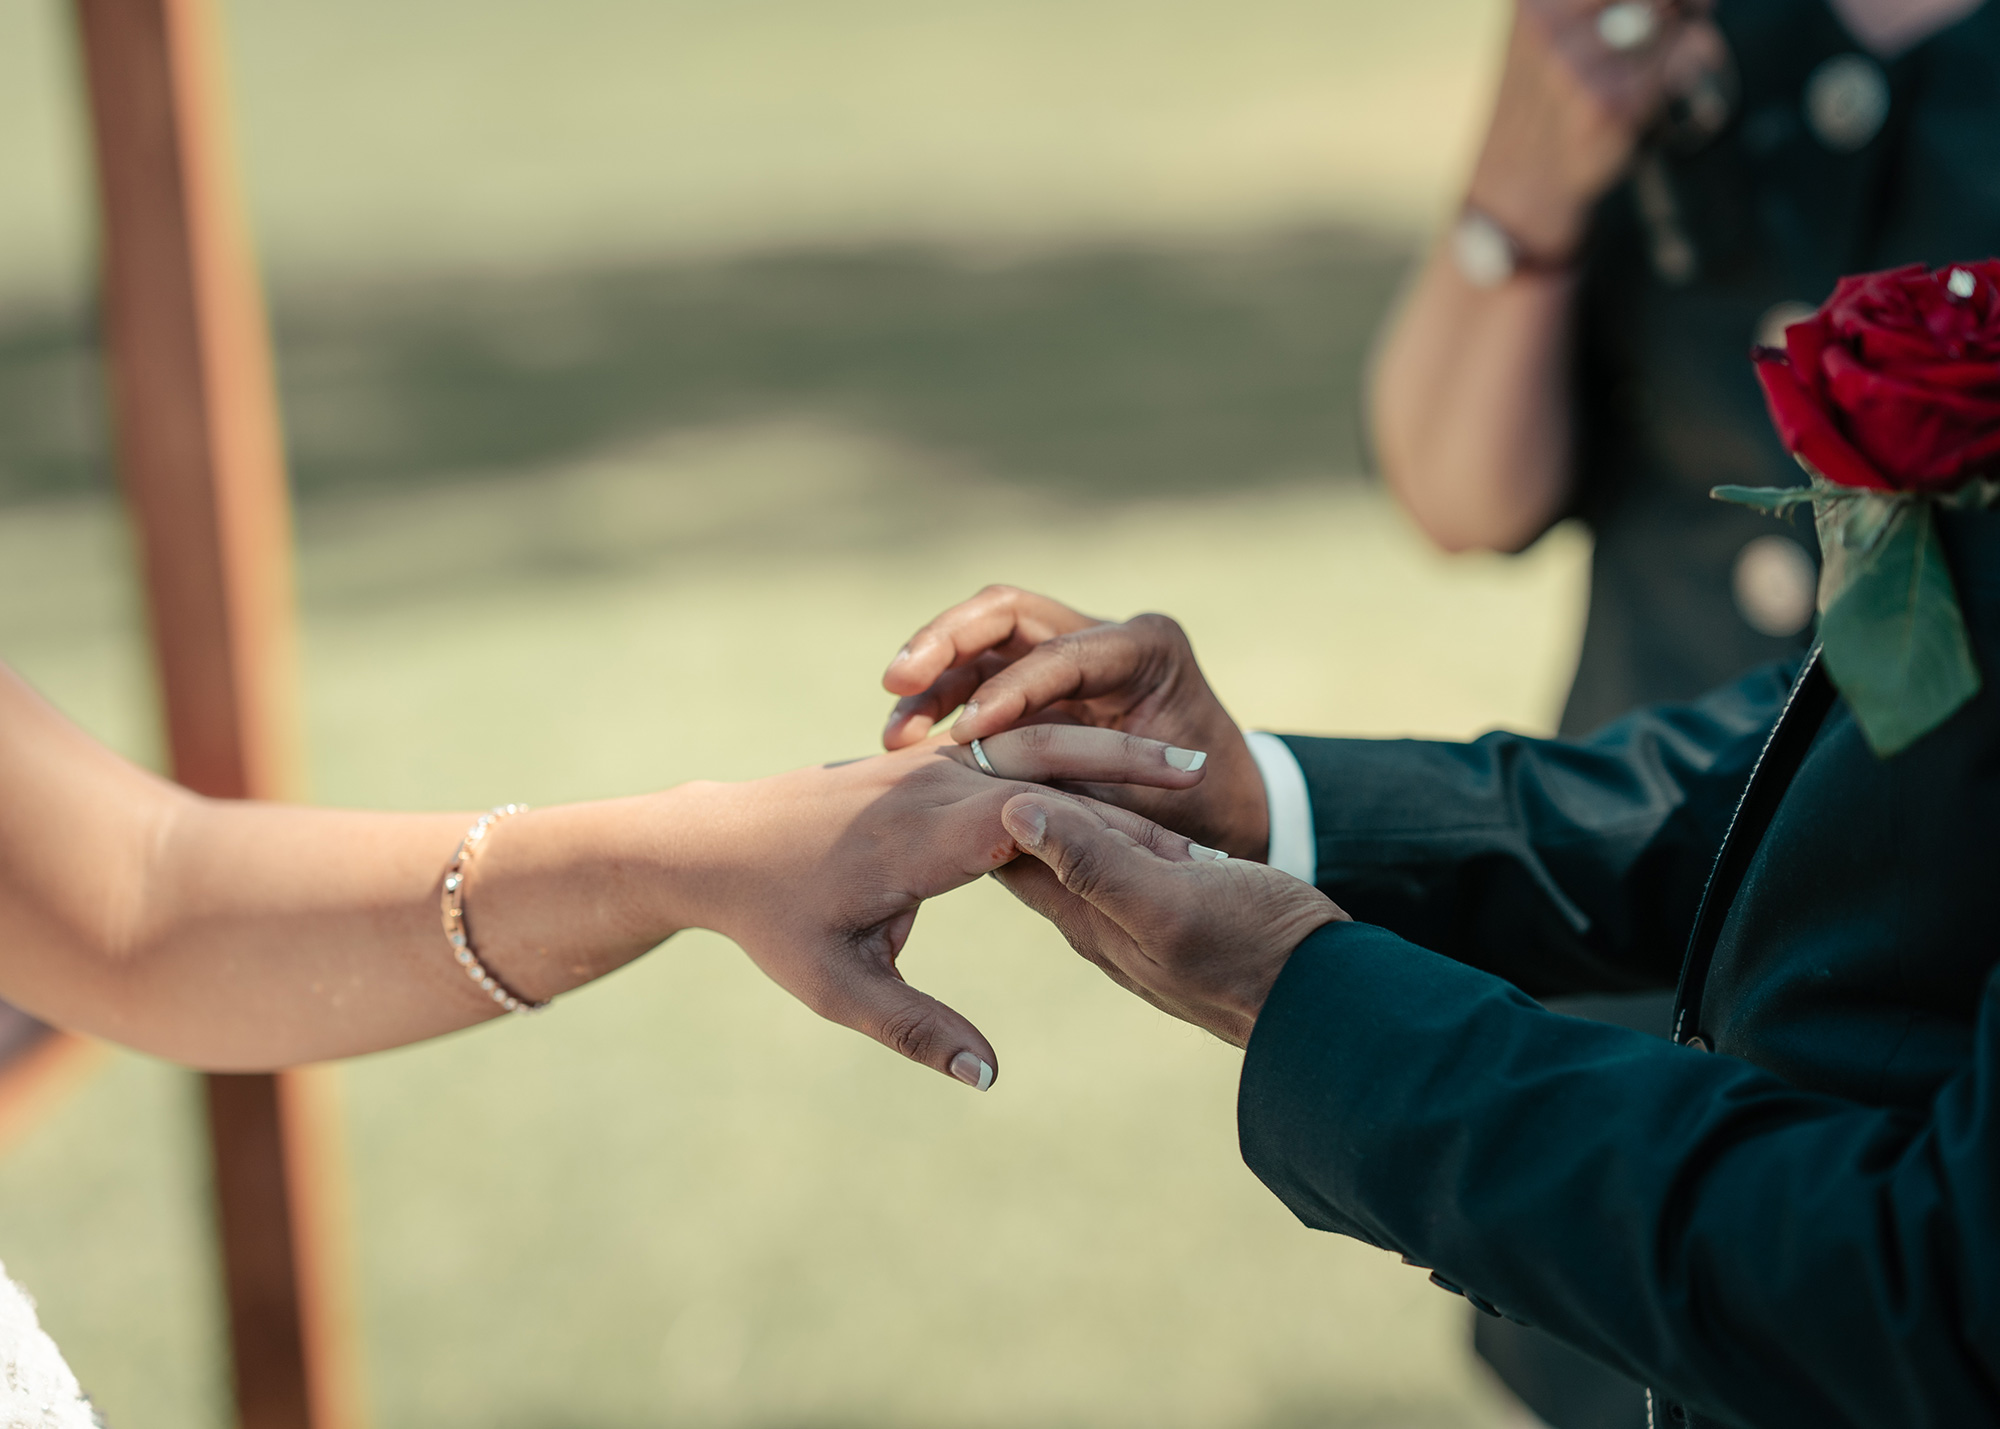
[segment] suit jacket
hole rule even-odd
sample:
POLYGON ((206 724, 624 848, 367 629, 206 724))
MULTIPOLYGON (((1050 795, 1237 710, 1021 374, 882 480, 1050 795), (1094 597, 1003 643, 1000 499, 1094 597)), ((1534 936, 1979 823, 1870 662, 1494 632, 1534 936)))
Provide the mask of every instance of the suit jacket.
POLYGON ((1538 1326, 1655 1389, 1663 1425, 2000 1426, 2000 650, 2000 513, 1963 513, 1940 521, 1987 688, 1942 727, 1893 760, 1876 759, 1812 656, 1798 679, 1771 667, 1691 705, 1646 709, 1577 742, 1494 734, 1468 744, 1290 738, 1313 795, 1321 885, 1358 921, 1321 928, 1298 947, 1271 992, 1246 1054, 1238 1113, 1247 1163, 1308 1224, 1395 1250, 1483 1309, 1538 1326), (1546 1011, 1532 997, 1679 983, 1675 1043, 1546 1011))

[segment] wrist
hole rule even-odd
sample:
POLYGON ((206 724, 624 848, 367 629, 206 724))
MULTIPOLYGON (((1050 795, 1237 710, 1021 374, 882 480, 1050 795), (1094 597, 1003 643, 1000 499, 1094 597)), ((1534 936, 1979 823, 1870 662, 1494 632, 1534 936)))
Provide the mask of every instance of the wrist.
POLYGON ((1578 255, 1574 248, 1540 248, 1525 242, 1493 215, 1469 201, 1460 211, 1445 240, 1446 252, 1458 276, 1468 285, 1482 291, 1495 290, 1522 278, 1565 281, 1574 273, 1578 255))
POLYGON ((1480 213, 1502 230, 1537 269, 1558 270, 1575 265, 1585 240, 1598 194, 1572 192, 1545 179, 1539 181, 1492 168, 1483 161, 1475 170, 1462 199, 1461 210, 1480 213))
POLYGON ((478 858, 464 873, 462 916, 481 962, 523 1000, 540 1003, 594 980, 649 950, 686 924, 679 915, 681 880, 659 876, 664 858, 656 795, 534 809, 492 825, 480 843, 478 858))
POLYGON ((1246 1047, 1265 1003, 1290 955, 1289 944, 1286 953, 1275 961, 1246 972, 1231 985, 1212 994, 1206 1003, 1200 1022, 1217 1037, 1239 1048, 1246 1047))
POLYGON ((753 856, 759 834, 755 793, 761 781, 742 783, 692 781, 635 800, 641 817, 634 844, 641 852, 633 880, 643 887, 640 936, 652 933, 654 944, 684 928, 702 928, 735 937, 734 917, 757 892, 745 886, 757 864, 753 856))
POLYGON ((1230 1030, 1217 1032, 1240 1047, 1245 1046, 1278 980, 1300 946, 1314 933, 1327 924, 1352 921, 1347 913, 1322 895, 1316 895, 1274 930, 1269 945, 1283 949, 1277 956, 1252 959, 1221 1006, 1221 1019, 1230 1030))
POLYGON ((1231 723, 1223 736, 1209 735, 1211 757, 1204 786, 1208 793, 1207 840, 1232 857, 1264 863, 1270 836, 1269 813, 1264 776, 1249 734, 1231 723))

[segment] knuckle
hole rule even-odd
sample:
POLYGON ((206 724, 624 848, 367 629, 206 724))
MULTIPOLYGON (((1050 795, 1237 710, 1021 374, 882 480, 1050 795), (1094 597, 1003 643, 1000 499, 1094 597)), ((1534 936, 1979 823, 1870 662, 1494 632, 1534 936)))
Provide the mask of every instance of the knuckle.
POLYGON ((1056 872, 1060 881, 1067 890, 1090 902, 1104 884, 1104 861, 1095 849, 1086 845, 1072 844, 1062 848, 1056 864, 1056 872))
POLYGON ((1085 649, 1095 642, 1105 627, 1087 626, 1081 629, 1058 632, 1049 636, 1043 643, 1043 649, 1055 652, 1073 652, 1085 649))
POLYGON ((1053 752, 1056 744, 1058 727, 1050 724, 1036 724, 1023 726, 1012 732, 1017 738, 1023 752, 1033 755, 1045 756, 1053 752))
POLYGON ((1072 681, 1083 677, 1097 642, 1097 627, 1083 630, 1062 633, 1050 637, 1040 648, 1040 654, 1064 667, 1064 671, 1057 678, 1072 681))
POLYGON ((913 1060, 924 1061, 937 1039, 936 1020, 927 1008, 911 1005, 894 1009, 884 1016, 877 1030, 877 1038, 891 1049, 913 1060))

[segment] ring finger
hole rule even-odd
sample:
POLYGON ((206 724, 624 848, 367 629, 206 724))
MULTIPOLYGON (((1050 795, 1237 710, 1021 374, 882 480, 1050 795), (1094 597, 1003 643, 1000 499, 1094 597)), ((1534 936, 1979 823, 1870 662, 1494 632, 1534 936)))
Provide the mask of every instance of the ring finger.
POLYGON ((1188 789, 1201 781, 1206 752, 1180 748, 1161 741, 1090 726, 1062 724, 1035 724, 1007 731, 979 740, 987 769, 969 745, 940 744, 939 751, 961 763, 1001 779, 1035 783, 1064 780, 1143 785, 1173 789, 1188 789))

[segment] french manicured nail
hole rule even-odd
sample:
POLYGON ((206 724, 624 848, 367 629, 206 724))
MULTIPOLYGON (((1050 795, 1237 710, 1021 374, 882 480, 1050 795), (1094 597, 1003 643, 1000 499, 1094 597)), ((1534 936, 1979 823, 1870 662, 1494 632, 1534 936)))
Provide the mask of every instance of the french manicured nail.
POLYGON ((966 1051, 956 1055, 950 1065, 950 1071, 955 1078, 981 1092, 988 1090, 993 1083, 994 1072, 991 1066, 972 1052, 966 1051))
POLYGON ((1038 848, 1046 835, 1047 819, 1045 812, 1036 805, 1030 804, 1008 812, 1003 820, 1017 844, 1030 848, 1038 848))
POLYGON ((1192 857, 1197 860, 1224 861, 1229 857, 1226 852, 1191 842, 1189 846, 1189 852, 1192 857))
POLYGON ((1169 746, 1165 751, 1165 761, 1174 769, 1186 772, 1199 771, 1204 765, 1207 757, 1205 751, 1198 751, 1169 746))

